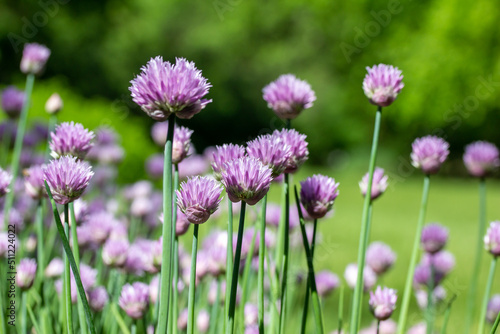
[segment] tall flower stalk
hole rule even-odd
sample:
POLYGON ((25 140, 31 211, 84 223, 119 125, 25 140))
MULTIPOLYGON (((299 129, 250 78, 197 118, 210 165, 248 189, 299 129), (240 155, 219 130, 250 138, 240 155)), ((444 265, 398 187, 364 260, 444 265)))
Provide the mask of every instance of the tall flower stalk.
MULTIPOLYGON (((368 72, 363 81, 363 89, 366 96, 372 104, 378 106, 376 114, 368 172, 368 181, 366 189, 366 194, 372 194, 373 178, 378 147, 379 134, 381 121, 382 107, 386 107, 392 104, 404 86, 402 82, 403 77, 400 70, 396 67, 383 64, 379 64, 367 69, 368 72)), ((364 269, 367 244, 369 239, 370 205, 372 201, 372 196, 365 196, 362 215, 361 228, 359 241, 357 267, 364 269)), ((356 284, 354 291, 351 315, 351 320, 350 331, 356 333, 358 329, 361 316, 361 304, 363 289, 363 270, 358 270, 356 284)))
MULTIPOLYGON (((264 275, 265 267, 264 269, 266 247, 265 246, 265 235, 266 221, 267 199, 267 193, 262 201, 260 229, 259 250, 259 258, 258 281, 258 321, 259 333, 264 333, 264 310, 265 306, 264 301, 264 275)), ((268 270, 271 270, 269 262, 268 264, 268 270)))
POLYGON ((411 157, 413 166, 422 170, 425 173, 423 187, 422 198, 413 247, 408 270, 406 280, 398 323, 398 334, 404 333, 407 319, 409 306, 412 291, 412 283, 414 275, 423 226, 425 219, 427 207, 430 182, 430 175, 438 172, 442 164, 446 159, 449 153, 449 144, 441 138, 433 136, 426 136, 415 140, 412 145, 412 152, 411 157))
POLYGON ((478 229, 475 258, 467 298, 467 309, 465 321, 465 333, 469 333, 476 307, 476 292, 481 265, 483 250, 483 236, 485 232, 486 224, 486 177, 490 175, 500 165, 499 152, 497 148, 494 144, 482 141, 477 141, 466 146, 463 158, 464 163, 470 175, 479 179, 479 210, 478 229))

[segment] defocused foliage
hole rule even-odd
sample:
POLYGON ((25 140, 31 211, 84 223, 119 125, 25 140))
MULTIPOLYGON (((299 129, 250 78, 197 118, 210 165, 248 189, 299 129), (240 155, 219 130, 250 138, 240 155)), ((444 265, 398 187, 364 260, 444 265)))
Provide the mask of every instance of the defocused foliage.
MULTIPOLYGON (((4 0, 0 5, 0 41, 1 85, 22 81, 18 66, 22 41, 45 43, 53 52, 44 78, 59 76, 59 82, 74 93, 75 101, 85 101, 77 96, 89 98, 102 97, 111 101, 108 112, 92 113, 79 107, 66 110, 65 118, 76 118, 84 112, 89 123, 98 124, 103 116, 111 119, 124 138, 135 132, 147 137, 150 121, 131 103, 128 91, 129 82, 151 56, 162 55, 167 60, 183 57, 194 61, 213 85, 209 95, 214 101, 202 113, 183 123, 195 130, 194 142, 198 148, 230 141, 241 143, 261 132, 269 132, 282 124, 266 106, 261 93, 262 87, 282 74, 291 72, 310 83, 318 97, 313 109, 304 112, 293 125, 308 135, 312 158, 317 162, 335 161, 335 151, 367 144, 371 139, 374 108, 364 97, 361 87, 366 67, 381 62, 395 65, 402 69, 406 86, 397 101, 384 111, 382 146, 407 153, 414 137, 434 133, 447 137, 456 156, 460 155, 464 145, 472 140, 483 139, 500 143, 499 123, 500 119, 500 32, 498 25, 500 14, 497 0, 433 0, 409 1, 385 0, 331 1, 323 0, 270 2, 237 0, 183 1, 126 0, 90 1, 49 0, 27 1, 4 0), (111 109, 131 106, 134 112, 124 120, 120 120, 111 109)), ((127 152, 129 156, 141 155, 143 150, 138 141, 130 140, 127 152)))

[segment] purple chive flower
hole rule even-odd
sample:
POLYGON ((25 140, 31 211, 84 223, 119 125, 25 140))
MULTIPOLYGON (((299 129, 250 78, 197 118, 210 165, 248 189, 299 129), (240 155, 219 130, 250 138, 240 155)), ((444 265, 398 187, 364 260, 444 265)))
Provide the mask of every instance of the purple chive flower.
POLYGON ((396 259, 396 255, 389 246, 382 242, 378 241, 371 243, 366 252, 366 264, 379 276, 383 274, 389 270, 393 265, 396 259))
POLYGON ((45 107, 45 111, 49 114, 57 114, 63 107, 63 101, 58 93, 53 93, 46 102, 45 107))
POLYGON ((89 305, 94 312, 98 312, 102 311, 102 310, 109 301, 109 296, 107 292, 105 287, 101 286, 99 286, 95 288, 90 292, 88 297, 89 301, 89 305))
POLYGON ((283 173, 286 168, 288 160, 291 156, 292 152, 290 147, 282 144, 279 138, 276 138, 276 135, 263 135, 250 142, 247 142, 247 149, 246 149, 248 156, 258 159, 265 165, 271 168, 273 178, 283 173))
POLYGON ((51 161, 48 165, 44 167, 44 177, 48 184, 52 193, 55 202, 62 205, 72 202, 81 196, 88 185, 93 175, 92 169, 86 162, 78 161, 76 157, 64 156, 59 159, 51 161))
POLYGON ((363 81, 363 89, 366 96, 372 104, 382 107, 386 107, 392 104, 404 86, 402 82, 403 77, 401 71, 396 67, 390 65, 380 64, 379 65, 375 65, 371 68, 366 68, 368 72, 363 81))
POLYGON ((149 288, 147 284, 140 282, 136 282, 132 284, 127 284, 123 286, 119 299, 118 304, 131 318, 136 319, 142 318, 147 309, 149 302, 149 288))
POLYGON ((225 144, 221 146, 216 146, 216 150, 212 154, 212 160, 211 165, 213 169, 215 178, 218 180, 221 180, 221 173, 225 168, 225 164, 233 160, 238 159, 245 156, 245 149, 243 146, 232 144, 225 144))
POLYGON ((466 167, 468 171, 472 176, 479 177, 484 177, 490 174, 497 169, 500 165, 499 153, 498 149, 494 144, 484 141, 477 141, 470 144, 465 147, 465 152, 463 156, 463 160, 466 167))
POLYGON ((421 237, 421 241, 422 247, 427 253, 433 254, 438 252, 443 249, 447 241, 448 237, 448 229, 441 225, 435 223, 433 224, 429 224, 424 227, 422 231, 421 237))
MULTIPOLYGON (((191 224, 187 218, 187 216, 183 213, 179 207, 177 207, 176 232, 175 230, 175 232, 177 237, 178 237, 185 234, 189 228, 191 224)), ((163 213, 161 213, 159 217, 159 219, 163 225, 164 220, 163 213)))
POLYGON ((500 256, 500 222, 498 221, 493 221, 495 222, 491 222, 486 234, 484 238, 485 247, 487 251, 489 251, 492 255, 496 257, 500 256))
POLYGON ((301 184, 300 196, 300 201, 307 212, 312 218, 317 219, 324 217, 328 211, 332 208, 334 201, 338 195, 338 188, 339 184, 335 183, 334 179, 324 175, 316 174, 299 183, 301 184))
MULTIPOLYGON (((154 123, 152 127, 151 128, 151 136, 153 140, 158 146, 163 147, 165 146, 167 136, 168 132, 168 121, 164 121, 166 122, 160 122, 154 123)), ((175 136, 175 132, 174 130, 174 134, 175 136)))
POLYGON ((284 145, 290 146, 292 153, 288 160, 286 168, 284 172, 287 173, 292 173, 296 171, 308 158, 309 152, 307 147, 306 136, 299 133, 293 129, 282 129, 281 131, 275 130, 272 135, 284 145))
POLYGON ((104 245, 102 250, 102 254, 103 262, 107 265, 113 267, 121 267, 125 262, 127 258, 127 254, 129 247, 129 242, 125 239, 108 239, 104 245))
POLYGON ((55 160, 65 155, 69 155, 74 156, 81 160, 85 158, 86 155, 93 145, 91 142, 94 137, 94 133, 84 128, 82 124, 77 123, 71 122, 65 122, 60 124, 56 127, 55 131, 51 133, 51 140, 49 144, 51 151, 51 155, 55 160))
POLYGON ((18 287, 22 289, 22 290, 26 290, 30 288, 33 284, 36 275, 37 267, 37 262, 33 259, 25 258, 20 260, 20 262, 16 269, 17 269, 16 283, 18 287))
POLYGON ((412 154, 411 152, 412 165, 416 168, 420 168, 426 174, 436 174, 439 170, 442 164, 446 159, 449 153, 449 144, 442 138, 435 136, 426 136, 421 138, 417 138, 412 144, 412 154))
MULTIPOLYGON (((371 194, 371 199, 373 200, 377 198, 384 193, 388 186, 388 176, 384 174, 384 169, 376 167, 374 171, 372 183, 371 194)), ((363 177, 359 184, 360 189, 363 196, 366 196, 367 190, 368 189, 369 173, 366 173, 363 177)))
POLYGON ((302 110, 312 107, 316 97, 314 92, 306 81, 301 80, 290 74, 286 74, 280 76, 276 81, 272 82, 263 88, 263 98, 268 104, 269 108, 273 109, 277 116, 283 119, 293 119, 297 117, 302 110))
POLYGON ((190 149, 191 143, 191 136, 193 131, 185 127, 181 126, 175 128, 174 132, 174 136, 172 150, 172 163, 177 164, 186 158, 190 149))
POLYGON ((487 308, 486 320, 492 323, 495 321, 500 311, 500 294, 497 294, 492 296, 488 303, 487 308))
MULTIPOLYGON (((344 277, 348 285, 352 289, 354 289, 356 285, 358 270, 357 264, 352 263, 347 265, 344 273, 344 277)), ((370 267, 366 266, 363 271, 364 291, 366 292, 370 290, 376 283, 377 277, 374 271, 370 267)))
POLYGON ((25 188, 26 192, 29 196, 35 200, 39 200, 47 196, 46 190, 44 184, 44 174, 43 169, 46 165, 34 165, 29 168, 23 171, 25 188))
POLYGON ((221 175, 222 179, 221 181, 225 187, 229 199, 233 202, 245 201, 248 205, 254 205, 266 195, 269 189, 272 178, 272 172, 270 168, 264 165, 257 159, 249 157, 243 157, 226 163, 221 175))
POLYGON ((222 189, 217 181, 211 178, 198 176, 191 178, 186 182, 182 182, 180 191, 177 191, 177 199, 178 205, 182 212, 185 214, 188 221, 194 224, 201 224, 207 221, 211 215, 216 211, 221 200, 220 196, 222 192, 222 189))
POLYGON ((203 109, 206 105, 213 100, 202 99, 208 92, 211 85, 202 75, 201 71, 196 68, 194 63, 190 62, 183 58, 176 58, 176 62, 174 66, 169 62, 164 62, 162 56, 158 56, 150 60, 147 65, 141 68, 141 74, 137 75, 131 82, 132 86, 129 88, 134 102, 138 104, 147 115, 158 121, 164 121, 173 113, 183 119, 189 119, 203 109))
POLYGON ((318 295, 322 297, 325 297, 332 293, 334 290, 340 286, 340 281, 339 277, 335 274, 328 270, 324 270, 317 273, 315 277, 316 279, 316 283, 318 295))
POLYGON ((397 295, 395 290, 386 287, 382 288, 379 285, 375 291, 376 292, 370 291, 370 298, 369 303, 371 311, 377 320, 385 320, 389 318, 392 314, 396 307, 397 295))
POLYGON ((20 65, 21 72, 25 74, 40 74, 44 68, 47 61, 51 53, 51 52, 46 46, 35 43, 29 43, 24 46, 22 59, 20 65))
POLYGON ((4 170, 0 167, 0 197, 4 196, 5 194, 9 192, 9 187, 12 180, 12 175, 8 172, 4 170))
POLYGON ((205 333, 208 331, 210 322, 210 316, 207 310, 203 309, 199 311, 196 322, 198 331, 201 333, 205 333))
POLYGON ((14 119, 18 118, 22 110, 24 102, 25 96, 24 91, 20 90, 13 86, 8 86, 2 93, 1 100, 1 104, 2 108, 9 118, 14 119))
POLYGON ((53 258, 45 269, 44 273, 45 277, 52 278, 61 276, 64 270, 64 263, 62 259, 57 257, 53 258))

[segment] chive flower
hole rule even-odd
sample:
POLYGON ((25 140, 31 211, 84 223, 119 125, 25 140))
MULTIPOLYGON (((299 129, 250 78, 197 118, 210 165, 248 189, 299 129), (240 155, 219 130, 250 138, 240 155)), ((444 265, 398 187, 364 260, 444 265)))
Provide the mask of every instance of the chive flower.
POLYGON ((472 176, 481 178, 489 175, 497 169, 500 165, 499 153, 498 149, 494 144, 484 141, 476 141, 466 146, 463 158, 464 163, 468 171, 472 176))
POLYGON ((370 291, 370 297, 369 301, 370 309, 373 314, 377 320, 385 320, 389 318, 392 314, 396 307, 397 295, 395 290, 384 287, 378 286, 375 292, 370 291))
POLYGON ((225 167, 225 163, 227 163, 233 160, 238 159, 245 156, 246 152, 244 147, 240 145, 230 144, 224 144, 221 146, 216 146, 215 150, 212 154, 212 160, 211 165, 214 172, 214 175, 217 180, 221 180, 221 174, 225 167))
POLYGON ((51 151, 51 155, 55 160, 65 155, 69 155, 74 156, 81 160, 83 160, 93 145, 92 140, 94 137, 94 133, 84 128, 82 124, 77 123, 71 122, 65 122, 60 124, 56 127, 55 131, 51 133, 51 140, 49 144, 51 151))
POLYGON ((190 178, 185 182, 181 182, 181 189, 176 191, 177 193, 177 202, 180 209, 186 216, 188 221, 194 224, 201 224, 207 221, 211 215, 216 211, 221 200, 220 196, 222 192, 222 189, 217 181, 209 177, 195 176, 197 177, 190 178))
POLYGON ((194 62, 190 62, 183 58, 176 58, 176 63, 164 62, 162 56, 157 56, 141 68, 141 74, 137 75, 131 82, 130 89, 133 101, 139 105, 146 114, 155 120, 160 121, 166 121, 170 115, 174 114, 183 119, 188 119, 201 111, 206 105, 212 101, 203 98, 208 92, 211 85, 202 75, 201 71, 196 68, 194 62))
POLYGON ((147 309, 149 302, 149 287, 147 284, 140 282, 136 282, 132 284, 125 284, 122 289, 119 299, 118 304, 127 314, 130 317, 134 319, 139 319, 143 317, 147 309))
POLYGON ((258 159, 265 165, 271 168, 273 179, 283 173, 286 168, 286 165, 292 153, 290 147, 282 144, 276 135, 263 135, 252 141, 247 142, 247 149, 246 149, 248 156, 258 159))
POLYGON ((366 96, 372 104, 382 107, 386 107, 392 104, 404 86, 402 80, 403 78, 402 73, 398 68, 391 65, 379 64, 370 68, 366 67, 368 72, 365 77, 363 83, 363 89, 366 96))
POLYGON ((39 75, 43 70, 47 61, 50 56, 51 52, 46 46, 35 43, 28 43, 24 46, 22 59, 20 65, 21 72, 25 74, 32 74, 39 75))
POLYGON ((1 106, 3 110, 9 118, 13 119, 17 119, 20 115, 24 104, 25 95, 24 91, 20 90, 13 86, 9 86, 3 90, 1 98, 1 106))
POLYGON ((306 135, 301 134, 293 129, 282 129, 281 131, 275 130, 272 135, 284 145, 290 146, 292 153, 288 160, 286 168, 284 172, 287 173, 292 173, 298 170, 298 169, 308 158, 309 152, 307 148, 308 144, 305 139, 306 139, 306 135))
POLYGON ((417 138, 412 144, 412 154, 411 152, 412 165, 416 168, 420 168, 426 174, 436 174, 446 159, 449 153, 449 144, 442 138, 435 136, 426 136, 421 138, 417 138))
POLYGON ((484 238, 484 242, 486 250, 490 252, 494 257, 496 257, 500 256, 500 222, 498 221, 493 221, 495 222, 491 222, 486 234, 484 238))
POLYGON ((331 209, 338 194, 338 183, 336 183, 334 179, 324 175, 316 174, 299 183, 301 184, 300 196, 300 200, 310 217, 317 219, 324 217, 327 213, 331 209))
MULTIPOLYGON (((379 197, 384 193, 388 186, 388 176, 384 174, 384 169, 376 167, 373 174, 371 193, 371 199, 373 200, 379 197)), ((363 196, 366 196, 367 190, 368 189, 369 173, 366 173, 363 177, 359 184, 360 189, 363 196)))

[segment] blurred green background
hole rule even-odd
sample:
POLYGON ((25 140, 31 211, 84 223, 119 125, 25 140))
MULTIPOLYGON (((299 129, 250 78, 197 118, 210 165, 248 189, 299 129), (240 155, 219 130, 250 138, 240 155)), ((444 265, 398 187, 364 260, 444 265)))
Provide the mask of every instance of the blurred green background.
MULTIPOLYGON (((283 125, 262 100, 262 88, 283 73, 293 73, 310 83, 318 97, 313 108, 304 112, 293 125, 308 135, 313 163, 332 165, 340 161, 344 153, 367 145, 371 139, 374 107, 368 103, 361 88, 366 66, 382 63, 393 64, 403 70, 405 87, 395 104, 384 110, 382 143, 383 149, 407 154, 413 138, 433 133, 444 136, 451 143, 452 157, 460 157, 465 144, 478 138, 500 143, 498 125, 500 118, 500 38, 498 0, 446 0, 400 1, 396 0, 358 1, 297 0, 276 2, 231 0, 189 1, 155 1, 151 0, 99 1, 40 0, 30 1, 3 0, 0 4, 0 86, 16 82, 21 88, 24 80, 18 69, 23 42, 45 43, 53 51, 42 81, 50 81, 50 89, 38 87, 35 93, 40 104, 54 91, 60 92, 67 106, 60 118, 80 120, 90 127, 109 121, 123 136, 128 156, 126 163, 131 175, 143 171, 143 162, 137 159, 150 144, 148 133, 151 122, 132 102, 128 90, 129 82, 152 56, 161 55, 167 60, 184 57, 195 62, 213 85, 208 96, 214 101, 199 115, 183 123, 196 131, 193 140, 200 151, 206 146, 231 142, 242 143, 262 132, 268 132, 283 125)), ((136 177, 125 174, 121 178, 128 181, 136 177)), ((447 172, 463 173, 463 169, 452 169, 447 172)))
MULTIPOLYGON (((20 88, 24 86, 24 78, 18 71, 24 42, 40 42, 53 50, 45 73, 35 84, 32 118, 48 120, 43 108, 46 99, 56 90, 66 103, 59 119, 79 121, 89 128, 110 124, 121 136, 127 153, 120 172, 121 182, 131 182, 144 176, 144 162, 148 155, 158 150, 150 139, 149 130, 153 123, 131 100, 128 89, 130 81, 152 56, 161 55, 168 61, 181 56, 193 61, 213 85, 208 96, 214 102, 192 119, 181 123, 195 130, 192 141, 200 152, 207 146, 228 142, 243 143, 261 133, 269 132, 283 125, 262 99, 262 88, 283 73, 293 73, 310 83, 318 96, 314 106, 292 122, 295 128, 308 135, 311 155, 303 176, 321 171, 339 179, 341 184, 336 216, 323 226, 326 245, 334 245, 335 257, 319 249, 319 268, 329 267, 341 275, 346 264, 356 260, 361 204, 356 183, 366 170, 375 108, 368 103, 361 88, 366 66, 382 63, 393 64, 403 71, 405 87, 395 103, 383 111, 379 164, 389 172, 392 191, 383 197, 374 214, 373 238, 387 241, 398 253, 398 264, 383 282, 402 291, 420 197, 421 178, 409 164, 410 145, 415 137, 434 133, 444 137, 451 143, 451 156, 431 190, 429 221, 439 221, 451 228, 450 250, 457 256, 457 270, 448 283, 449 293, 457 292, 459 296, 449 332, 454 333, 461 329, 465 307, 465 290, 471 270, 476 230, 476 184, 469 180, 459 180, 450 177, 466 176, 461 157, 465 144, 480 139, 500 144, 500 54, 499 5, 497 0, 343 1, 311 0, 267 1, 220 0, 198 1, 111 0, 61 1, 53 0, 28 1, 2 0, 0 4, 0 87, 14 83, 20 88)), ((494 183, 490 196, 488 219, 497 219, 498 183, 494 183)), ((335 301, 327 302, 328 328, 334 327, 335 301)), ((485 282, 486 255, 481 280, 485 282)), ((413 304, 412 314, 418 314, 413 304)))

